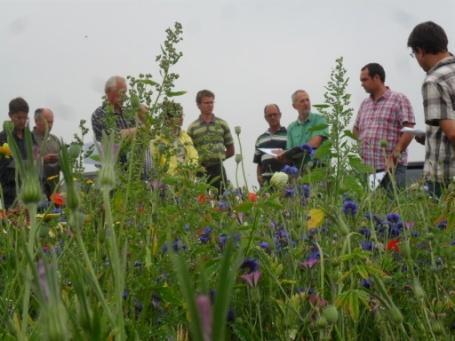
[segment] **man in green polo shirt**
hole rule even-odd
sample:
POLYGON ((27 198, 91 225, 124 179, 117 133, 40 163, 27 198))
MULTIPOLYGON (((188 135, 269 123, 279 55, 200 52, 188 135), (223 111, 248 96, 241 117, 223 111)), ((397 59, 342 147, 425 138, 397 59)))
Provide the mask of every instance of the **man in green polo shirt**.
POLYGON ((304 144, 308 144, 316 150, 328 136, 328 131, 327 122, 325 118, 319 114, 313 113, 311 111, 311 102, 308 93, 304 90, 296 90, 292 95, 292 104, 298 113, 298 119, 289 125, 287 132, 287 150, 304 144))
POLYGON ((197 105, 200 111, 200 115, 198 119, 191 123, 187 130, 188 135, 192 138, 195 147, 198 152, 200 164, 204 167, 208 178, 208 182, 218 189, 220 195, 223 193, 225 183, 227 182, 226 173, 223 164, 224 160, 234 155, 235 152, 233 140, 228 124, 222 119, 213 114, 214 102, 215 94, 208 90, 202 90, 197 93, 196 100, 197 105))
MULTIPOLYGON (((313 113, 311 111, 311 103, 308 93, 304 90, 296 90, 292 95, 292 104, 298 113, 298 119, 289 125, 287 131, 287 143, 286 148, 289 152, 305 144, 310 145, 313 149, 317 149, 328 136, 328 128, 326 119, 319 114, 313 113)), ((300 153, 294 154, 290 160, 300 168, 302 168, 302 162, 305 163, 310 156, 300 153)), ((283 160, 287 157, 284 153, 278 158, 283 160)))

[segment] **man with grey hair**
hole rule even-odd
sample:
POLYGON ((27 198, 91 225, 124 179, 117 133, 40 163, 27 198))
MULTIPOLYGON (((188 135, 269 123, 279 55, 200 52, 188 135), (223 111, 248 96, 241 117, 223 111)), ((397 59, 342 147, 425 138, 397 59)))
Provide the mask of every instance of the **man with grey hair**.
POLYGON ((281 111, 277 104, 267 104, 264 109, 264 117, 269 126, 268 130, 266 131, 257 138, 255 146, 255 152, 253 162, 257 164, 257 177, 258 183, 262 186, 269 181, 274 172, 280 171, 284 167, 284 162, 279 160, 274 156, 261 151, 262 148, 272 149, 277 152, 286 149, 287 139, 287 131, 285 127, 281 126, 280 119, 281 121, 281 111))
POLYGON ((60 166, 58 160, 58 156, 61 146, 59 138, 52 134, 50 132, 53 126, 54 119, 54 115, 51 109, 45 108, 37 108, 34 114, 35 126, 33 129, 32 134, 34 138, 35 148, 41 162, 41 180, 44 192, 48 198, 54 191, 59 181, 60 166))
POLYGON ((289 149, 306 144, 310 145, 314 149, 318 148, 328 136, 328 131, 326 119, 319 114, 313 113, 311 111, 311 102, 308 93, 304 90, 296 90, 292 95, 292 105, 298 113, 298 116, 297 120, 290 124, 287 130, 287 149, 289 149), (313 129, 317 127, 319 129, 313 129))
POLYGON ((136 131, 134 118, 127 118, 124 113, 123 104, 127 89, 127 84, 125 78, 118 76, 112 76, 107 81, 105 85, 105 90, 106 100, 100 107, 96 109, 91 118, 92 126, 96 141, 101 141, 103 132, 108 134, 113 133, 119 133, 121 138, 122 138, 134 135, 136 131))

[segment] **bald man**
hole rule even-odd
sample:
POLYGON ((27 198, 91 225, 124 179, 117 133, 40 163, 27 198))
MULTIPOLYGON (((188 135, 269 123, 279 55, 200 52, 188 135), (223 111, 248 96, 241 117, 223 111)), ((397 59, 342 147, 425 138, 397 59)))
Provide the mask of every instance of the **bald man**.
POLYGON ((54 191, 59 181, 60 166, 58 160, 58 156, 61 146, 59 138, 52 134, 50 132, 53 126, 54 120, 54 115, 51 109, 45 108, 37 108, 34 115, 35 125, 32 132, 34 139, 35 147, 42 161, 41 172, 42 183, 43 189, 48 198, 54 191))
POLYGON ((266 131, 257 138, 255 146, 255 152, 253 162, 257 164, 257 177, 258 183, 262 186, 270 179, 274 172, 280 171, 284 167, 284 162, 271 155, 267 154, 260 150, 260 148, 270 148, 280 150, 286 149, 287 137, 287 131, 285 127, 281 126, 281 111, 277 104, 267 104, 264 109, 264 117, 269 126, 268 130, 266 131))

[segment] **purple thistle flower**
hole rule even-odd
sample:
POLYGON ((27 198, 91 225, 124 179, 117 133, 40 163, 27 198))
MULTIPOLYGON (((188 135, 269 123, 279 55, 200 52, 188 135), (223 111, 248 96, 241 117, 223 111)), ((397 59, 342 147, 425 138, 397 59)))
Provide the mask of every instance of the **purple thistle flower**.
POLYGON ((399 214, 397 213, 388 213, 386 217, 389 222, 392 223, 396 223, 400 222, 401 219, 399 214))
POLYGON ((310 157, 313 156, 314 152, 314 151, 313 147, 308 144, 304 144, 299 147, 301 151, 307 153, 310 157))
POLYGON ((301 262, 301 267, 309 269, 310 268, 311 268, 318 263, 320 258, 320 254, 318 248, 316 247, 312 247, 312 248, 309 255, 305 261, 301 262))
POLYGON ((354 201, 350 199, 346 199, 343 203, 343 211, 345 215, 355 216, 358 210, 358 206, 357 205, 354 201))

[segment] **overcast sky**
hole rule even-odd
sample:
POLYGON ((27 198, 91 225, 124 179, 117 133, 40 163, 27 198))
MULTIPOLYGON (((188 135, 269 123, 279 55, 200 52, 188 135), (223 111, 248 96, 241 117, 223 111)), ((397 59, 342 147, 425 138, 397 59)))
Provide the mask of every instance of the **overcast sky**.
MULTIPOLYGON (((177 83, 177 90, 186 90, 187 94, 179 98, 185 110, 184 128, 199 115, 194 99, 196 92, 204 87, 216 93, 215 113, 233 126, 242 126, 242 141, 249 182, 256 184, 255 165, 251 162, 254 150, 254 140, 268 127, 263 118, 263 106, 268 103, 277 103, 283 112, 282 124, 286 126, 297 118, 289 97, 294 90, 302 88, 309 92, 313 104, 322 103, 324 89, 337 57, 343 56, 350 80, 349 90, 352 95, 352 107, 357 110, 365 94, 359 83, 360 68, 368 62, 379 62, 386 69, 386 85, 408 96, 414 108, 418 128, 424 128, 420 86, 425 75, 410 54, 406 46, 407 37, 414 26, 422 21, 433 20, 444 28, 449 38, 449 49, 454 52, 455 28, 455 0, 421 1, 406 0, 384 1, 348 0, 341 1, 253 0, 171 0, 73 1, 69 0, 49 1, 0 0, 0 111, 2 120, 7 120, 8 100, 22 95, 29 103, 32 110, 38 107, 50 107, 56 114, 53 132, 69 142, 81 119, 90 120, 91 113, 100 105, 105 80, 113 74, 136 75, 150 72, 158 79, 157 68, 154 60, 165 37, 164 30, 178 20, 183 26, 184 40, 179 46, 184 55, 175 70, 181 77, 177 83)), ((410 149, 410 160, 423 160, 423 147, 414 142, 410 149)), ((234 180, 235 163, 232 158, 226 164, 230 178, 234 180)))

